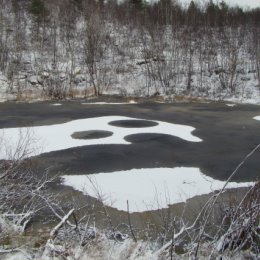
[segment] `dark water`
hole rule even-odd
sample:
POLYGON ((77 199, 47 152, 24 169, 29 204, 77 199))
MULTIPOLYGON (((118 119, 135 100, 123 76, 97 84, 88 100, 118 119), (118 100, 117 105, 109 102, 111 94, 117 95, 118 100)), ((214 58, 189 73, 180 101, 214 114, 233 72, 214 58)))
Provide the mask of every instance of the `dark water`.
MULTIPOLYGON (((192 133, 204 141, 199 143, 188 142, 179 138, 160 134, 139 134, 125 137, 132 145, 103 145, 82 147, 48 153, 40 156, 42 163, 53 166, 53 172, 64 171, 68 174, 80 174, 106 172, 136 168, 171 167, 183 166, 188 167, 199 167, 203 173, 220 180, 225 180, 243 159, 260 141, 260 122, 252 118, 260 114, 260 106, 246 105, 238 105, 234 107, 228 107, 223 103, 202 104, 198 103, 169 104, 147 103, 132 105, 83 105, 78 101, 67 101, 61 106, 52 106, 47 102, 29 104, 25 103, 0 103, 0 128, 38 125, 55 124, 82 118, 116 115, 125 116, 149 120, 148 124, 153 124, 153 121, 163 121, 171 123, 190 125, 197 129, 192 133)), ((233 180, 238 181, 250 181, 260 177, 260 151, 257 151, 240 169, 233 180)), ((115 122, 122 127, 131 127, 131 121, 127 122, 115 122)), ((138 127, 146 127, 142 124, 138 127)), ((145 122, 141 120, 139 124, 145 122)))

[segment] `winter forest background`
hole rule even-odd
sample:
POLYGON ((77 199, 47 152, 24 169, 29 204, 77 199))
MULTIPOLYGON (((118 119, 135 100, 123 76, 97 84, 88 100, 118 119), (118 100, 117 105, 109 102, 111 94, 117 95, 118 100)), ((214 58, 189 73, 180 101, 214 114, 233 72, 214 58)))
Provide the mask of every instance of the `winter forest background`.
POLYGON ((224 1, 217 3, 210 1, 202 5, 193 0, 186 8, 176 1, 166 0, 150 3, 140 0, 117 1, 69 0, 51 1, 33 0, 11 1, 1 0, 0 19, 0 55, 1 85, 0 90, 6 98, 29 99, 37 97, 52 98, 59 98, 96 95, 107 93, 113 94, 143 96, 162 95, 166 96, 177 95, 188 95, 219 99, 229 98, 250 99, 254 96, 259 96, 260 64, 259 38, 260 8, 243 10, 239 7, 230 7, 224 1))

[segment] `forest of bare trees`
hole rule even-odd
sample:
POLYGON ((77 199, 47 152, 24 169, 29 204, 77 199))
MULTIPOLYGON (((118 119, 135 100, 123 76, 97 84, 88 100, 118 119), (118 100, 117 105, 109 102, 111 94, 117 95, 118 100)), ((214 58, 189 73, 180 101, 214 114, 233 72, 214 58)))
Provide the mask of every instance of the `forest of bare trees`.
POLYGON ((117 87, 117 91, 121 94, 128 94, 131 85, 137 85, 133 94, 147 96, 158 94, 168 95, 177 94, 198 93, 205 96, 209 95, 209 85, 215 84, 214 94, 223 91, 227 93, 236 93, 237 87, 253 79, 256 87, 260 80, 260 9, 243 10, 239 7, 230 7, 223 1, 217 4, 211 0, 203 5, 193 1, 185 8, 176 1, 168 0, 162 0, 148 4, 144 1, 136 0, 117 1, 113 0, 104 1, 82 0, 67 0, 53 1, 33 0, 13 1, 1 0, 0 19, 0 69, 3 75, 2 79, 7 87, 7 92, 15 94, 18 99, 28 91, 37 92, 42 96, 50 98, 60 98, 93 95, 99 95, 117 87))

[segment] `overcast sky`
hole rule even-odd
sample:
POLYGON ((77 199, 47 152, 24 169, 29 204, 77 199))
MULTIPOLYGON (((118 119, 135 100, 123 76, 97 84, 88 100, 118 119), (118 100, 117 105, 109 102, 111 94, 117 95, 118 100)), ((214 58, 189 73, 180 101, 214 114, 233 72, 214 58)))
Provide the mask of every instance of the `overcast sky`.
MULTIPOLYGON (((251 8, 260 7, 260 0, 226 0, 224 1, 231 5, 238 5, 244 8, 249 7, 251 8)), ((189 4, 191 0, 177 0, 181 3, 185 4, 189 4)), ((204 0, 196 0, 195 1, 204 3, 206 1, 204 0)), ((221 0, 214 0, 215 4, 217 2, 221 2, 221 0)), ((146 0, 149 1, 156 1, 154 0, 146 0)), ((207 3, 209 1, 207 0, 206 0, 207 3)))
MULTIPOLYGON (((258 7, 260 7, 260 0, 226 0, 227 3, 231 5, 238 5, 244 7, 244 8, 249 7, 253 8, 258 7)), ((184 0, 182 0, 180 0, 182 1, 184 0)), ((189 0, 188 2, 190 2, 189 0)), ((188 0, 185 0, 186 1, 188 0)))

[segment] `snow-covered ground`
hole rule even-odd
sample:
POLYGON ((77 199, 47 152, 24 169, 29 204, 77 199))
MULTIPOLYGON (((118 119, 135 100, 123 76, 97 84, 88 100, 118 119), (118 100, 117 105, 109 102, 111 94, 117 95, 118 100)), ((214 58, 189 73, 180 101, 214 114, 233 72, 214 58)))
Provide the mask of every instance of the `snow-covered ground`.
MULTIPOLYGON (((171 257, 169 250, 161 250, 161 246, 155 243, 144 241, 138 241, 136 242, 129 238, 123 241, 122 242, 108 239, 106 236, 101 234, 94 241, 90 241, 88 245, 84 248, 77 245, 58 245, 47 243, 44 252, 40 249, 36 250, 32 254, 32 250, 20 249, 19 248, 13 252, 8 254, 3 254, 1 260, 60 260, 65 259, 63 255, 66 255, 66 260, 72 260, 76 259, 81 260, 127 260, 125 259, 134 260, 167 260, 172 259, 177 260, 188 260, 193 259, 194 252, 192 253, 188 251, 183 254, 179 254, 174 250, 171 257)), ((211 252, 215 259, 223 258, 227 260, 248 260, 246 259, 258 260, 259 258, 257 255, 247 251, 243 252, 238 252, 231 255, 227 253, 226 254, 214 252, 214 244, 205 242, 201 244, 197 257, 201 260, 208 260, 211 252)), ((195 247, 194 243, 192 246, 195 247)))
POLYGON ((61 106, 63 104, 59 103, 54 103, 50 105, 54 106, 61 106))
POLYGON ((232 104, 228 103, 227 105, 226 103, 226 106, 231 107, 235 107, 236 105, 237 104, 232 104))
POLYGON ((8 158, 12 152, 15 152, 15 148, 20 145, 21 139, 25 138, 30 139, 29 147, 30 155, 37 155, 43 153, 88 145, 113 144, 131 144, 124 139, 126 136, 143 133, 154 133, 165 134, 178 137, 191 142, 198 142, 203 141, 191 133, 196 129, 190 126, 167 123, 168 122, 152 121, 158 124, 158 125, 150 127, 138 128, 126 128, 109 125, 110 122, 124 120, 139 120, 141 119, 118 116, 105 116, 107 117, 102 117, 74 120, 66 123, 46 126, 40 126, 28 128, 14 128, 0 129, 0 135, 2 138, 2 149, 0 149, 0 159, 8 158), (89 131, 94 130, 110 131, 114 135, 104 138, 86 140, 82 139, 74 139, 71 135, 76 132, 89 131))
MULTIPOLYGON (((129 203, 131 212, 141 212, 149 210, 154 210, 162 208, 166 208, 171 204, 182 202, 197 195, 207 194, 216 190, 222 189, 226 181, 219 181, 205 175, 197 168, 177 167, 179 168, 162 168, 140 169, 134 169, 126 171, 120 171, 108 173, 101 173, 90 175, 67 175, 63 176, 63 183, 91 196, 101 200, 107 205, 122 210, 127 211, 127 200, 129 203)), ((227 188, 236 188, 249 186, 255 184, 252 182, 239 183, 231 182, 227 184, 227 188)))
MULTIPOLYGON (((203 88, 199 88, 197 85, 197 75, 193 75, 193 86, 189 92, 186 91, 186 87, 185 78, 181 79, 175 87, 171 94, 160 93, 160 98, 168 101, 166 102, 177 100, 182 96, 188 98, 197 98, 199 100, 226 101, 236 103, 246 103, 260 105, 260 88, 256 79, 251 75, 248 79, 248 81, 242 81, 239 77, 235 93, 233 93, 226 89, 222 90, 217 78, 217 74, 210 77, 205 76, 204 79, 203 88)), ((136 73, 132 72, 123 80, 121 76, 110 86, 102 93, 110 95, 137 96, 144 97, 148 95, 148 87, 145 85, 147 80, 145 75, 141 73, 142 69, 137 67, 133 61, 133 66, 137 72, 136 73)), ((25 100, 30 101, 50 99, 41 88, 41 86, 36 87, 25 82, 27 80, 20 84, 25 85, 19 93, 14 84, 11 91, 10 83, 6 77, 0 74, 0 102, 15 100, 25 100)), ((92 95, 94 90, 90 87, 86 87, 83 83, 74 86, 72 90, 75 94, 74 97, 84 97, 86 91, 92 95)), ((157 93, 158 86, 152 85, 149 88, 150 95, 157 93)), ((127 103, 117 102, 119 103, 109 103, 112 104, 131 104, 127 103)), ((104 102, 97 102, 94 104, 107 104, 104 102)), ((86 105, 90 103, 82 103, 86 105)))

